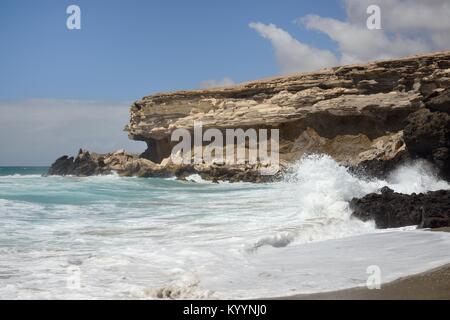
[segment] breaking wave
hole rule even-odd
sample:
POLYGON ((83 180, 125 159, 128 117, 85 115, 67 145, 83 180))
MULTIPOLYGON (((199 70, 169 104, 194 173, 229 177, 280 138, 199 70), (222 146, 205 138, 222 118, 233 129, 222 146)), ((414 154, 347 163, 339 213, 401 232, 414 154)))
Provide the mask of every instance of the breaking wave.
POLYGON ((279 183, 275 186, 274 199, 283 205, 294 204, 297 209, 294 217, 291 217, 291 223, 299 225, 260 238, 246 250, 253 251, 263 246, 283 247, 294 241, 303 243, 351 236, 376 231, 374 222, 365 222, 352 218, 348 202, 355 197, 361 197, 369 193, 378 192, 382 187, 386 186, 397 192, 410 194, 450 188, 448 183, 439 179, 430 164, 424 161, 418 161, 400 167, 392 172, 386 180, 365 178, 351 174, 347 168, 339 164, 330 157, 325 155, 310 155, 300 160, 291 167, 283 182, 279 183))

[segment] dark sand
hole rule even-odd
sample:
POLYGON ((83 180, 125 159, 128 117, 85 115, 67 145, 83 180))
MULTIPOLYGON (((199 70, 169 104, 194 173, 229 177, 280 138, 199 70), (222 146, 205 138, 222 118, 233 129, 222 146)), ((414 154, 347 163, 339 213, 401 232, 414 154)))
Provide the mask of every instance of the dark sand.
POLYGON ((435 231, 446 232, 450 232, 450 227, 443 227, 439 228, 432 229, 429 231, 435 231))
POLYGON ((303 294, 280 298, 276 299, 293 300, 369 300, 418 299, 429 299, 450 300, 450 264, 436 269, 422 273, 398 279, 390 283, 382 284, 380 289, 374 289, 370 290, 364 287, 360 287, 337 291, 312 294, 303 294))

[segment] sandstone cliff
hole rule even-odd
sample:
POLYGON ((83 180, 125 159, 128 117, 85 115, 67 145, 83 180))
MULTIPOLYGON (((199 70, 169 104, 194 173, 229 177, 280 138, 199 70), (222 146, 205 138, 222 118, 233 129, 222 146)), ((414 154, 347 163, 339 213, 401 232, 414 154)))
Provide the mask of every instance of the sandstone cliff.
MULTIPOLYGON (((206 164, 194 166, 175 167, 168 159, 175 142, 170 141, 173 130, 183 128, 193 131, 194 121, 202 121, 204 129, 213 128, 223 129, 242 128, 266 129, 276 128, 280 130, 280 158, 284 164, 291 162, 308 153, 326 153, 338 161, 354 168, 363 168, 377 175, 382 175, 394 165, 410 157, 425 157, 440 166, 444 175, 448 173, 449 153, 449 125, 450 51, 392 60, 324 69, 319 71, 250 82, 232 87, 156 94, 142 98, 132 105, 130 122, 125 128, 131 139, 145 141, 149 148, 139 157, 129 155, 119 161, 114 153, 100 157, 102 168, 96 172, 117 171, 122 174, 148 176, 164 174, 184 175, 188 172, 200 172, 207 177, 254 181, 259 179, 251 167, 234 168, 206 164), (120 164, 113 167, 105 163, 105 159, 120 164), (433 142, 431 146, 426 147, 430 138, 433 142)), ((50 174, 80 174, 75 170, 54 170, 50 174)), ((66 158, 59 162, 60 168, 69 166, 66 158)))
POLYGON ((450 51, 395 60, 326 69, 316 72, 251 82, 232 87, 207 90, 183 91, 146 96, 132 105, 130 123, 126 128, 131 139, 146 141, 149 148, 143 155, 156 163, 169 156, 172 145, 170 141, 171 132, 178 127, 192 130, 194 120, 202 121, 205 128, 280 128, 281 158, 290 161, 306 153, 317 152, 329 154, 339 161, 352 164, 375 158, 389 159, 404 148, 402 133, 405 117, 424 106, 423 99, 437 90, 450 87, 450 51))

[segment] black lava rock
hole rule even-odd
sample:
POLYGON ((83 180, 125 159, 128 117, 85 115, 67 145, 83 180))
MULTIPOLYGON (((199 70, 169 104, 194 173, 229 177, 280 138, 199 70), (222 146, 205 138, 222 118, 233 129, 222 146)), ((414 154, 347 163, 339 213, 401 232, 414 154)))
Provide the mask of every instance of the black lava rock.
POLYGON ((442 190, 425 193, 407 195, 395 192, 387 187, 381 189, 381 194, 376 193, 372 193, 360 198, 353 198, 350 205, 353 210, 353 216, 365 221, 374 220, 378 228, 393 228, 413 225, 417 225, 421 228, 431 228, 446 227, 450 226, 450 190, 442 190))

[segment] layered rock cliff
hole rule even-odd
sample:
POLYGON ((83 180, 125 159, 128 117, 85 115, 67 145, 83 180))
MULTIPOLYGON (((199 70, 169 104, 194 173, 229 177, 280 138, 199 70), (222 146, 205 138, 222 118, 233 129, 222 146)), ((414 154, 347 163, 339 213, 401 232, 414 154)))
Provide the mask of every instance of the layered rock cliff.
POLYGON ((237 86, 207 90, 181 91, 147 96, 132 104, 130 124, 126 128, 131 139, 145 141, 149 147, 143 156, 157 163, 168 157, 175 142, 170 141, 171 132, 178 127, 193 130, 193 121, 202 121, 204 128, 276 128, 280 129, 280 155, 283 160, 290 161, 297 159, 306 153, 326 153, 345 164, 356 165, 364 161, 376 159, 386 160, 391 159, 405 148, 403 130, 407 116, 423 108, 425 98, 450 86, 450 51, 394 60, 324 69, 317 72, 295 75, 245 83, 237 86))
MULTIPOLYGON (((102 173, 114 170, 124 175, 148 176, 165 174, 183 176, 187 173, 200 173, 207 178, 235 180, 260 181, 260 177, 251 166, 222 166, 206 163, 198 165, 175 166, 169 159, 172 147, 179 142, 171 142, 171 134, 177 127, 193 131, 194 121, 201 121, 204 129, 215 128, 222 130, 238 128, 247 129, 280 129, 280 156, 283 166, 309 153, 324 153, 356 170, 364 170, 374 175, 382 175, 399 163, 411 157, 424 157, 438 165, 444 175, 448 173, 449 153, 448 137, 449 125, 450 51, 431 54, 409 57, 400 59, 324 69, 319 71, 244 83, 233 87, 156 94, 142 98, 131 105, 131 121, 125 128, 131 139, 147 142, 148 148, 141 156, 127 155, 128 163, 115 154, 88 156, 91 162, 97 163, 98 169, 90 172, 102 173), (113 167, 106 163, 117 163, 113 167)), ((66 158, 59 160, 60 167, 51 169, 50 174, 83 174, 72 165, 79 158, 87 158, 83 150, 76 159, 66 158), (62 168, 73 168, 68 170, 58 170, 62 168)))

